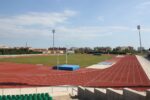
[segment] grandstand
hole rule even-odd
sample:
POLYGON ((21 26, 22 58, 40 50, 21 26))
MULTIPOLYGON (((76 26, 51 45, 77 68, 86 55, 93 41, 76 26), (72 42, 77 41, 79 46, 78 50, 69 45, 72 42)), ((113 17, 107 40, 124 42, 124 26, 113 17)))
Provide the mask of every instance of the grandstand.
MULTIPOLYGON (((126 56, 120 57, 116 57, 111 60, 107 61, 106 65, 110 65, 109 61, 110 62, 115 62, 110 67, 101 69, 91 68, 82 68, 78 70, 74 71, 65 71, 55 70, 54 71, 52 67, 45 66, 41 66, 28 64, 21 64, 11 63, 1 62, 0 65, 1 74, 0 77, 0 85, 1 89, 0 91, 1 95, 6 95, 2 98, 7 97, 7 95, 23 95, 21 96, 28 94, 28 95, 32 94, 37 94, 41 92, 44 93, 49 93, 49 97, 45 97, 47 98, 56 97, 53 95, 58 94, 67 93, 73 95, 73 96, 77 95, 78 97, 84 99, 82 100, 98 100, 103 97, 108 99, 101 99, 104 100, 131 100, 131 98, 138 98, 139 95, 141 99, 132 99, 135 100, 150 100, 149 97, 150 93, 148 89, 150 89, 150 82, 148 72, 144 71, 149 68, 147 67, 148 68, 143 67, 145 63, 143 64, 141 63, 141 59, 138 57, 132 55, 128 55, 126 56), (11 94, 15 92, 7 92, 10 91, 15 91, 14 88, 18 89, 16 94, 11 94), (135 95, 135 97, 129 96, 127 95, 135 95), (39 88, 45 88, 41 90, 39 88), (98 95, 97 99, 95 95, 98 95), (103 95, 100 93, 103 92, 103 95), (120 99, 115 99, 115 98, 119 98, 120 99), (91 99, 91 95, 93 99, 91 99)), ((63 94, 66 95, 68 94, 63 94)))

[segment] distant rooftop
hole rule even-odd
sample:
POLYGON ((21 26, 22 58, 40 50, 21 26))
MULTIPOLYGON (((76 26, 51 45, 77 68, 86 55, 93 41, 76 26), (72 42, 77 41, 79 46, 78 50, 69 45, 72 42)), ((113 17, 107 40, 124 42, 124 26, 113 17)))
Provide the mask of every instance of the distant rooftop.
POLYGON ((0 45, 0 48, 12 48, 10 46, 2 45, 0 45))

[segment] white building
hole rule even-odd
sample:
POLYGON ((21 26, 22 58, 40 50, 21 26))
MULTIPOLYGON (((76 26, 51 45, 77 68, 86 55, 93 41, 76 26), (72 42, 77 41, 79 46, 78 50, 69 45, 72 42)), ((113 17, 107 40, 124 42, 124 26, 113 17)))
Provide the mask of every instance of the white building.
POLYGON ((4 45, 0 45, 0 49, 10 49, 11 47, 4 45))

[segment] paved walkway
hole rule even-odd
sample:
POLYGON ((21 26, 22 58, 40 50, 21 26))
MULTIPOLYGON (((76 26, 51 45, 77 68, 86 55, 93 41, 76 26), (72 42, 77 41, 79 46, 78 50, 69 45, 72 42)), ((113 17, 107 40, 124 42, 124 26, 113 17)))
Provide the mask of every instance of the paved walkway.
POLYGON ((150 81, 150 61, 149 61, 145 58, 141 56, 136 55, 136 56, 142 67, 146 74, 150 81))

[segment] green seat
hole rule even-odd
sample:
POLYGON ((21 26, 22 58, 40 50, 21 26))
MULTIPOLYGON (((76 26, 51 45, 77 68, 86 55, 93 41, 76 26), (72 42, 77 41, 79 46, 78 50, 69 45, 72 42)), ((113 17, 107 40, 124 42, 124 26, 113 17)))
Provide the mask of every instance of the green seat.
POLYGON ((16 95, 16 98, 19 99, 20 97, 20 95, 16 95))
POLYGON ((27 100, 27 95, 24 95, 23 100, 27 100))
POLYGON ((9 100, 5 94, 2 98, 2 100, 9 100))
POLYGON ((52 99, 51 95, 50 97, 48 93, 40 93, 38 94, 31 94, 17 95, 6 95, 0 96, 0 100, 52 100, 52 99))
POLYGON ((7 98, 10 100, 12 100, 12 96, 11 95, 7 95, 7 98))
POLYGON ((12 95, 12 99, 16 99, 16 96, 14 95, 12 95))
POLYGON ((47 93, 44 94, 48 97, 49 97, 49 94, 47 93))
POLYGON ((48 100, 52 100, 52 98, 53 97, 49 96, 48 100))
POLYGON ((2 96, 0 96, 0 100, 2 100, 2 96))
POLYGON ((6 96, 4 94, 2 97, 2 100, 5 100, 6 98, 6 96))

